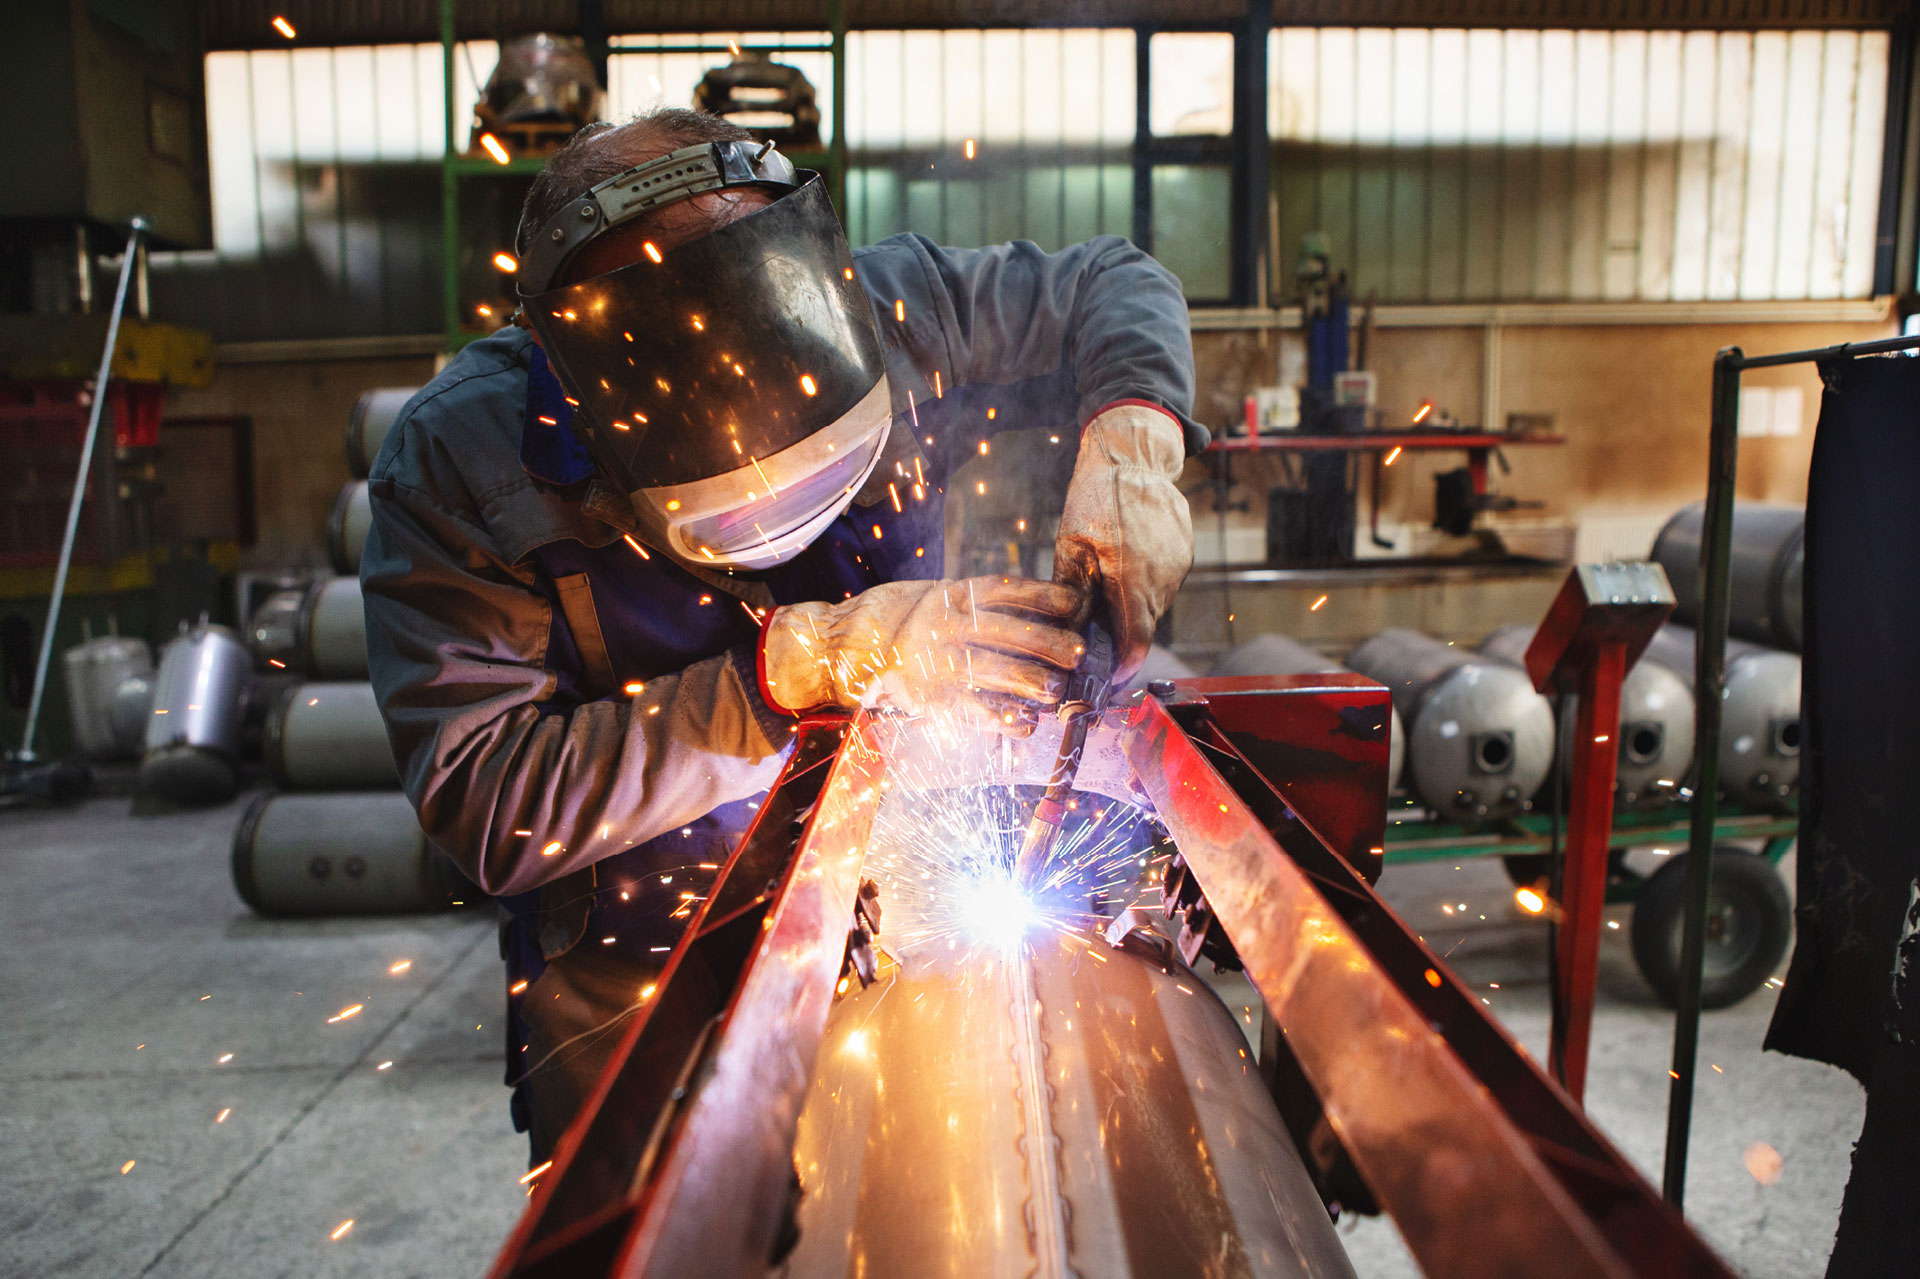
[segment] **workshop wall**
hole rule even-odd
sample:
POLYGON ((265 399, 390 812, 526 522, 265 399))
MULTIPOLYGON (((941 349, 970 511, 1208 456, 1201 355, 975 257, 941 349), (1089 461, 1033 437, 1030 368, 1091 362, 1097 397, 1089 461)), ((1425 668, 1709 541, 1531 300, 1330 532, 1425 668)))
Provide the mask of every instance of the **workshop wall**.
MULTIPOLYGON (((1705 484, 1711 365, 1716 350, 1732 344, 1757 353, 1890 336, 1892 324, 1744 324, 1723 325, 1506 327, 1500 330, 1499 429, 1511 413, 1551 415, 1566 445, 1505 449, 1513 473, 1491 476, 1496 491, 1544 502, 1544 508, 1495 517, 1495 523, 1522 532, 1544 523, 1571 526, 1576 555, 1643 554, 1652 529, 1678 506, 1701 497, 1705 484)), ((1405 422, 1427 399, 1462 423, 1482 424, 1487 330, 1481 327, 1379 329, 1374 334, 1368 362, 1378 376, 1377 404, 1386 423, 1405 422)), ((1769 434, 1742 439, 1739 494, 1743 499, 1790 503, 1803 501, 1821 388, 1812 365, 1749 372, 1743 384, 1749 391, 1789 391, 1788 397, 1764 396, 1749 409, 1779 406, 1769 434)), ((1242 397, 1254 386, 1297 380, 1301 355, 1295 334, 1202 331, 1193 338, 1199 372, 1198 415, 1212 428, 1241 416, 1242 397)), ((1460 454, 1406 454, 1383 473, 1382 524, 1426 526, 1433 516, 1433 473, 1463 464, 1460 454)), ((1261 557, 1265 489, 1281 479, 1280 462, 1272 456, 1235 457, 1233 502, 1249 509, 1228 511, 1227 560, 1244 561, 1261 557)), ((1207 486, 1208 462, 1190 462, 1184 485, 1193 499, 1201 562, 1219 562, 1218 524, 1207 486)), ((1367 516, 1367 491, 1362 480, 1361 516, 1367 516)))
POLYGON ((339 490, 348 480, 344 440, 349 412, 362 391, 379 386, 420 385, 433 375, 433 357, 245 363, 219 363, 216 355, 215 377, 209 388, 175 388, 166 406, 169 416, 240 414, 252 419, 258 542, 242 555, 241 568, 262 569, 326 565, 326 517, 339 490))

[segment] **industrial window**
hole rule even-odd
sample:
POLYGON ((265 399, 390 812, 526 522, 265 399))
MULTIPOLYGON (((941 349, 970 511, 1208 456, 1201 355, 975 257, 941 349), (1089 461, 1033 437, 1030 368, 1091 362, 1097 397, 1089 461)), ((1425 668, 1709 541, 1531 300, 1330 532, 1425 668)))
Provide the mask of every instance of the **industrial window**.
POLYGON ((1600 32, 1321 28, 1276 30, 1271 37, 1269 120, 1282 262, 1307 231, 1326 230, 1359 295, 1376 294, 1382 301, 1806 299, 1865 297, 1872 292, 1889 43, 1885 32, 1600 32))
POLYGON ((849 164, 846 219, 854 243, 870 242, 910 229, 944 244, 966 246, 1029 238, 1050 251, 1101 233, 1130 234, 1133 192, 1130 159, 1134 120, 1134 52, 1130 30, 867 31, 849 34, 847 95, 849 164))
MULTIPOLYGON (((222 340, 434 332, 440 329, 440 163, 445 129, 440 46, 416 45, 214 53, 207 58, 210 161, 214 212, 214 251, 156 255, 155 291, 160 312, 215 325, 222 340)), ((855 244, 912 229, 942 243, 965 246, 1027 237, 1052 250, 1102 233, 1129 234, 1133 195, 1130 156, 1134 118, 1134 36, 1127 30, 994 30, 938 32, 866 31, 847 37, 849 172, 844 216, 855 244)), ((674 51, 680 45, 825 45, 824 31, 617 38, 610 52, 606 114, 616 120, 658 103, 687 104, 714 55, 674 51)), ((505 238, 517 204, 518 186, 463 186, 462 237, 505 238)), ((455 103, 472 103, 498 57, 493 41, 455 46, 455 103)), ((778 55, 807 74, 818 90, 824 135, 833 131, 831 58, 824 48, 778 55)))
MULTIPOLYGON (((212 53, 206 59, 210 177, 215 248, 210 252, 154 254, 156 313, 213 328, 218 339, 231 341, 439 331, 440 318, 440 165, 445 127, 441 47, 437 43, 212 53)), ((456 101, 472 102, 498 56, 492 41, 455 46, 456 101)))

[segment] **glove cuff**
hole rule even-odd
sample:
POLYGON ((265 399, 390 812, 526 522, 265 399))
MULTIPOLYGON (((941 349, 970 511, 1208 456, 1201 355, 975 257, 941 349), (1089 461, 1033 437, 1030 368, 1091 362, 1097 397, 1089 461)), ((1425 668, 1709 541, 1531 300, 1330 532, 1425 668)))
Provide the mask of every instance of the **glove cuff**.
POLYGON ((1177 418, 1163 406, 1145 400, 1129 399, 1112 402, 1093 417, 1082 432, 1077 467, 1089 464, 1140 468, 1174 480, 1182 471, 1186 458, 1184 429, 1177 418))
POLYGON ((814 606, 799 604, 771 609, 762 622, 756 649, 756 671, 760 694, 767 704, 784 715, 794 716, 837 701, 831 679, 821 656, 809 650, 801 635, 809 626, 814 606))

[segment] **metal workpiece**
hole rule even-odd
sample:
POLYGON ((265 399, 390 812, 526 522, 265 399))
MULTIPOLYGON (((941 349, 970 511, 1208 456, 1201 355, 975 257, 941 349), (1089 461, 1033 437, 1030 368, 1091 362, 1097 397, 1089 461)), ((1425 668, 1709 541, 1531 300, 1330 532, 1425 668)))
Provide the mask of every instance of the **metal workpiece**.
MULTIPOLYGON (((1622 807, 1670 804, 1686 779, 1693 760, 1695 704, 1690 683, 1666 667, 1643 657, 1627 673, 1621 685, 1616 778, 1616 805, 1622 807)), ((1500 627, 1483 638, 1476 651, 1524 671, 1526 651, 1538 627, 1522 623, 1500 627)), ((1571 757, 1573 721, 1569 715, 1562 725, 1554 769, 1561 773, 1571 757)))
POLYGON ((1131 706, 1128 753, 1156 810, 1232 943, 1299 1071, 1322 1107, 1328 1140, 1336 1137, 1431 1279, 1537 1279, 1541 1276, 1697 1276, 1727 1279, 1731 1273, 1483 1008, 1479 1000, 1316 833, 1277 788, 1238 756, 1201 701, 1167 707, 1149 698, 1131 706))
POLYGON ((320 680, 365 680, 369 673, 365 615, 360 578, 349 575, 319 580, 304 593, 296 620, 296 631, 299 654, 305 672, 320 680))
POLYGON ((115 731, 114 702, 120 686, 129 679, 151 676, 154 666, 151 650, 144 640, 130 637, 110 636, 85 641, 62 654, 62 670, 71 723, 73 748, 79 753, 98 760, 134 753, 140 745, 137 735, 130 743, 115 731))
POLYGON ((422 388, 418 387, 387 387, 368 390, 359 397, 350 413, 346 430, 346 456, 350 474, 357 479, 367 479, 381 446, 403 407, 422 388))
POLYGON ((1491 658, 1406 629, 1388 628, 1362 642, 1347 655, 1347 667, 1388 687, 1406 729, 1406 786, 1442 817, 1463 820, 1498 818, 1525 810, 1547 776, 1554 755, 1554 723, 1549 702, 1535 690, 1528 675, 1491 658))
POLYGON ((177 802, 205 802, 229 797, 237 785, 236 765, 241 742, 241 724, 251 680, 252 659, 237 635, 228 628, 203 622, 172 640, 163 650, 153 682, 151 709, 147 719, 139 784, 149 792, 177 802))
POLYGON ((278 916, 338 916, 438 911, 476 891, 447 861, 430 847, 407 797, 397 791, 326 794, 262 794, 254 799, 235 831, 230 867, 237 894, 258 914, 278 916))
MULTIPOLYGON (((1282 675, 1348 672, 1348 668, 1284 634, 1269 632, 1239 645, 1222 656, 1209 672, 1210 676, 1239 676, 1282 675)), ((1389 709, 1389 742, 1388 789, 1391 793, 1401 786, 1405 747, 1405 728, 1398 707, 1389 709)))
POLYGON ((793 1153, 801 1188, 797 1246, 774 1274, 782 1279, 924 1279, 985 1276, 1123 1279, 1128 1276, 1352 1276, 1352 1268, 1231 1014, 1197 976, 1094 941, 1037 932, 1020 946, 886 965, 877 984, 840 999, 827 1022, 793 1153))
MULTIPOLYGON (((1775 802, 1792 794, 1798 784, 1800 761, 1801 658, 1797 655, 1730 638, 1726 643, 1718 766, 1718 789, 1722 794, 1751 802, 1775 802)), ((1655 635, 1641 664, 1654 663, 1684 679, 1691 691, 1696 675, 1696 631, 1671 623, 1655 635)))
MULTIPOLYGON (((1729 635, 1798 653, 1803 644, 1804 507, 1737 502, 1733 507, 1730 552, 1730 588, 1729 635)), ((1664 567, 1678 600, 1674 620, 1690 626, 1697 624, 1701 611, 1701 548, 1705 519, 1705 503, 1693 503, 1674 514, 1659 532, 1650 556, 1664 567)))
POLYGON ((400 779, 374 689, 367 681, 301 682, 287 688, 268 715, 262 749, 275 783, 286 790, 318 790, 398 788, 400 779))
POLYGON ((358 575, 362 550, 371 527, 371 512, 367 481, 354 479, 340 490, 330 511, 327 526, 327 542, 330 561, 335 572, 344 575, 358 575))

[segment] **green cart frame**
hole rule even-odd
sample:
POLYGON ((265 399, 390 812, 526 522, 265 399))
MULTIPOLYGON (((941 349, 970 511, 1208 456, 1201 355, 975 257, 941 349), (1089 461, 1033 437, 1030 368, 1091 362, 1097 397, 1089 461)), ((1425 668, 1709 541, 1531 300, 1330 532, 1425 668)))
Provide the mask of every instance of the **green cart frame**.
MULTIPOLYGON (((1713 827, 1714 858, 1702 1000, 1704 1008, 1724 1007, 1750 994, 1773 974, 1791 939, 1792 905, 1777 865, 1798 838, 1799 816, 1793 809, 1744 809, 1724 802, 1718 805, 1713 827)), ((1685 865, 1692 818, 1688 804, 1652 809, 1615 811, 1606 901, 1634 904, 1630 933, 1636 966, 1669 1007, 1677 1002, 1685 897, 1685 865), (1676 851, 1666 863, 1645 876, 1625 865, 1629 849, 1670 845, 1676 851)), ((1490 825, 1420 820, 1418 807, 1404 805, 1392 808, 1384 842, 1386 866, 1499 856, 1516 887, 1537 887, 1545 898, 1554 841, 1551 816, 1538 811, 1490 825)))

